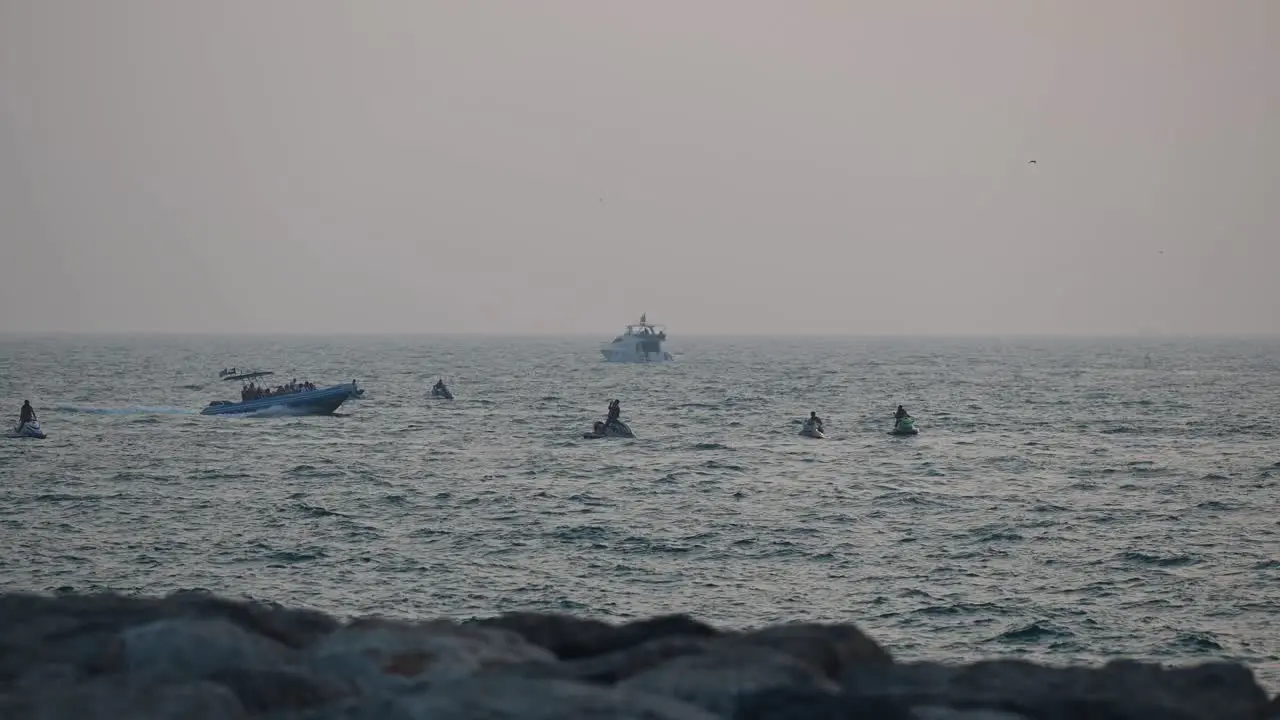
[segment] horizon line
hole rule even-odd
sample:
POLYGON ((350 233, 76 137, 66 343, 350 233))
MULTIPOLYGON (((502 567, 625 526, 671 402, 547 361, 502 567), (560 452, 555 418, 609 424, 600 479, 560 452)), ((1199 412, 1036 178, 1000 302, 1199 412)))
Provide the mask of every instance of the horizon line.
MULTIPOLYGON (((1227 333, 1219 332, 1107 331, 1045 333, 1036 332, 1004 331, 1000 332, 947 332, 893 333, 855 332, 700 332, 684 334, 681 338, 838 339, 1129 339, 1135 340, 1184 339, 1280 339, 1280 331, 1262 331, 1227 333)), ((546 332, 538 333, 471 331, 254 331, 229 332, 225 331, 123 330, 0 330, 0 338, 115 337, 265 338, 270 337, 304 338, 457 337, 507 339, 604 338, 608 333, 566 332, 546 332)), ((667 341, 679 345, 680 339, 667 341)))

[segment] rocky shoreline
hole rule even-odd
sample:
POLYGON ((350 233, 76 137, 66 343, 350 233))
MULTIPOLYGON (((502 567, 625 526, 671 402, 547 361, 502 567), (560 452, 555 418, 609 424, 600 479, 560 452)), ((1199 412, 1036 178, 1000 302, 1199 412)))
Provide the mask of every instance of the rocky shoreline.
POLYGON ((0 595, 0 719, 169 718, 187 720, 262 718, 272 720, 575 720, 593 718, 620 720, 1221 720, 1280 720, 1280 703, 1268 699, 1248 668, 1227 662, 1172 668, 1120 660, 1101 667, 1049 667, 1008 659, 961 665, 899 661, 852 625, 788 624, 747 631, 722 631, 685 616, 667 616, 618 625, 554 614, 516 613, 467 622, 436 620, 417 622, 371 618, 344 621, 316 612, 224 599, 201 592, 180 592, 160 599, 113 595, 0 595))

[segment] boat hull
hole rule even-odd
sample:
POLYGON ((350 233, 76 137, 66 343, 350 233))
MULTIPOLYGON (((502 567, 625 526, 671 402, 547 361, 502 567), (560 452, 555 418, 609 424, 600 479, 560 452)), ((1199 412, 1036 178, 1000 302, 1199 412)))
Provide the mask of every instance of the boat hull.
POLYGON ((201 410, 201 415, 235 415, 257 413, 278 408, 294 415, 321 415, 333 413, 357 391, 354 383, 345 383, 326 388, 303 392, 261 398, 254 400, 236 403, 226 402, 210 405, 201 410))
POLYGON ((44 439, 48 436, 40 429, 38 422, 23 423, 10 431, 8 436, 11 438, 28 439, 44 439))
POLYGON ((890 435, 899 436, 910 436, 918 434, 919 430, 914 427, 914 420, 910 418, 906 418, 895 423, 895 428, 889 432, 890 435))
POLYGON ((620 420, 616 420, 605 423, 603 428, 599 431, 595 430, 583 434, 584 439, 620 438, 635 439, 635 435, 628 425, 620 420))
POLYGON ((631 347, 620 347, 605 346, 600 351, 605 361, 616 363, 657 364, 675 362, 672 354, 664 349, 656 352, 643 352, 631 347))

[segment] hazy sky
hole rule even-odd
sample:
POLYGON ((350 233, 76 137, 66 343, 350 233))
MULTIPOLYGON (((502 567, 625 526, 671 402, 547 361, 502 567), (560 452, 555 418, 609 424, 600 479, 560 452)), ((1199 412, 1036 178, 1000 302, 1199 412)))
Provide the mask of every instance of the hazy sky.
POLYGON ((109 0, 0 0, 0 331, 591 332, 605 340, 644 311, 679 335, 710 333, 1280 333, 1280 3, 1276 0, 769 0, 109 0))

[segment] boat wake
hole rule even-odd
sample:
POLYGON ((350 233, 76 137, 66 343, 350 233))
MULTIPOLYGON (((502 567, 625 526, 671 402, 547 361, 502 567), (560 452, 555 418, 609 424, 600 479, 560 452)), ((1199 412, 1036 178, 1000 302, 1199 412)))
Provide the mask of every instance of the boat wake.
POLYGON ((100 415, 195 415, 197 411, 182 408, 168 407, 158 407, 136 406, 121 408, 98 408, 75 406, 63 406, 54 407, 57 412, 76 413, 100 415))

